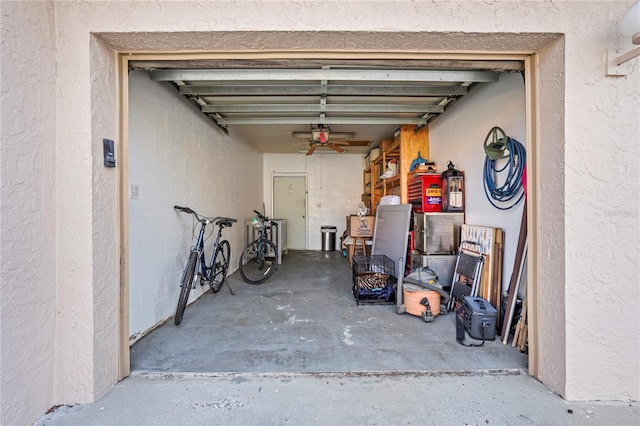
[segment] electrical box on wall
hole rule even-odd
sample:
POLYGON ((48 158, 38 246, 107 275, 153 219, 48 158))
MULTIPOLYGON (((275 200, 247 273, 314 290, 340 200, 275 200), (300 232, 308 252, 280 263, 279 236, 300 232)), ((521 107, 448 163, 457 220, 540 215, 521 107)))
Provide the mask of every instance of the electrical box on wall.
POLYGON ((103 141, 103 145, 104 167, 115 167, 115 162, 114 141, 112 140, 104 138, 103 141))

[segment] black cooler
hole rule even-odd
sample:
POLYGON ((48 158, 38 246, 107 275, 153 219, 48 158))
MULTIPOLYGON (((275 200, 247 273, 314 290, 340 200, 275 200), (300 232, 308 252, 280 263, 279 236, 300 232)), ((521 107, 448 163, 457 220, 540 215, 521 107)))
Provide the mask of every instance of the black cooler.
POLYGON ((464 302, 460 308, 458 314, 461 318, 464 328, 471 338, 478 340, 495 340, 496 328, 496 321, 497 311, 487 300, 479 297, 464 296, 464 302))

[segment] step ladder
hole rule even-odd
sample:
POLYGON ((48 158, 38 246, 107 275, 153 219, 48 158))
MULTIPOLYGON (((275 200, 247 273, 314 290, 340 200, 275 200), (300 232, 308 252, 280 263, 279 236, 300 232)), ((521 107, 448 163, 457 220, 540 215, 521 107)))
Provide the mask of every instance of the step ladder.
POLYGON ((466 240, 461 242, 452 280, 452 284, 450 292, 450 299, 446 309, 449 311, 455 309, 456 305, 462 301, 465 296, 477 297, 482 271, 484 260, 482 252, 482 246, 478 243, 466 240), (477 251, 462 247, 466 245, 476 247, 477 251))

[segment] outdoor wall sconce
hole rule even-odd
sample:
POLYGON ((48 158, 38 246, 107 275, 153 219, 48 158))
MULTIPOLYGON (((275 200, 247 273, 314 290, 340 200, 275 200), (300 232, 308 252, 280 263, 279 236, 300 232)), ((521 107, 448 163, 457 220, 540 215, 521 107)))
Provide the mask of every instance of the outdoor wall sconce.
POLYGON ((618 30, 621 39, 626 43, 630 40, 633 45, 638 46, 620 56, 617 49, 609 49, 605 52, 606 72, 606 76, 622 76, 626 75, 630 72, 627 62, 632 59, 640 56, 640 0, 637 0, 628 10, 623 17, 619 24, 618 30))

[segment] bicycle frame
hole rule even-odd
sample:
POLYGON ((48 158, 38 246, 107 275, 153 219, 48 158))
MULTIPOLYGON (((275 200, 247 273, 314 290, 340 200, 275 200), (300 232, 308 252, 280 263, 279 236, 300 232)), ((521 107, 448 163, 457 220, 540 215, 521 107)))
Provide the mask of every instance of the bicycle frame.
MULTIPOLYGON (((194 211, 188 207, 174 206, 174 208, 185 213, 194 215, 195 219, 200 223, 200 228, 196 242, 190 249, 190 253, 196 252, 197 261, 200 265, 200 273, 196 264, 196 272, 190 286, 194 289, 199 277, 203 277, 206 281, 210 281, 213 277, 214 263, 219 252, 222 250, 221 245, 225 243, 222 239, 222 228, 229 226, 238 220, 231 218, 221 217, 211 218, 199 215, 194 211), (208 265, 206 261, 205 244, 205 236, 207 225, 218 226, 218 229, 211 255, 211 259, 208 265)), ((183 282, 186 274, 186 268, 180 281, 183 282)), ((226 277, 226 267, 223 279, 226 277)), ((228 263, 229 259, 225 259, 225 263, 228 263)))
POLYGON ((257 238, 246 245, 239 259, 239 268, 240 274, 244 281, 250 284, 261 284, 270 278, 276 270, 279 259, 277 245, 272 241, 273 233, 273 228, 279 225, 256 210, 254 210, 257 216, 252 221, 252 225, 258 232, 257 238))
POLYGON ((264 227, 260 230, 258 236, 258 240, 271 240, 272 230, 273 223, 265 223, 264 227))
MULTIPOLYGON (((228 270, 228 263, 230 255, 230 248, 227 240, 221 240, 223 228, 232 226, 237 220, 233 218, 223 217, 210 218, 200 215, 190 208, 175 205, 174 209, 180 212, 191 214, 200 225, 196 242, 190 249, 189 259, 180 280, 181 288, 175 318, 175 324, 180 325, 189 297, 190 290, 196 287, 198 282, 202 285, 209 285, 213 293, 218 292, 226 281, 226 277, 228 270), (210 263, 207 266, 204 242, 215 232, 215 228, 209 236, 205 238, 206 227, 210 225, 218 227, 210 263), (198 261, 200 265, 200 272, 198 272, 198 261), (217 258, 221 254, 221 259, 217 258)), ((232 294, 234 292, 229 288, 232 294)), ((195 224, 193 230, 195 231, 195 224)))
POLYGON ((265 221, 263 228, 259 230, 257 241, 258 241, 258 249, 261 250, 263 249, 263 241, 270 241, 277 247, 278 245, 273 242, 273 228, 278 226, 277 222, 273 222, 270 220, 265 221))
MULTIPOLYGON (((206 261, 206 257, 204 245, 206 226, 212 223, 208 220, 205 220, 205 223, 201 223, 196 244, 191 249, 191 251, 198 251, 198 259, 200 266, 200 275, 203 277, 208 278, 208 271, 210 271, 214 261, 216 253, 219 249, 219 245, 221 237, 222 228, 218 227, 218 232, 216 237, 211 255, 211 259, 208 267, 206 261)), ((197 280, 197 275, 194 279, 194 284, 197 280)))
POLYGON ((257 241, 258 241, 257 245, 258 253, 263 253, 265 244, 264 241, 269 240, 269 237, 268 232, 265 225, 264 229, 260 231, 257 241))

